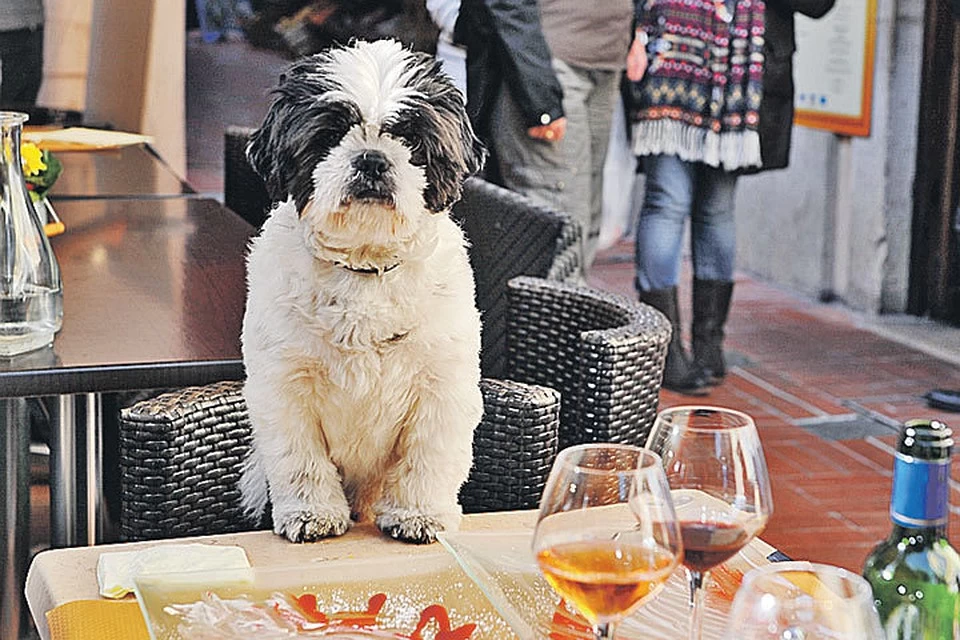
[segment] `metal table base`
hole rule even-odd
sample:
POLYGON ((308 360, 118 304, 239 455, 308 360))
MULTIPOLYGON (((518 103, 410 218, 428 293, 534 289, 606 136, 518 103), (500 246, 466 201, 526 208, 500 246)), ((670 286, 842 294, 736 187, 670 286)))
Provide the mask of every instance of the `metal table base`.
MULTIPOLYGON (((103 483, 103 396, 97 393, 58 396, 47 401, 51 416, 50 459, 51 543, 53 547, 85 546, 104 542, 109 527, 103 483)), ((29 460, 30 430, 26 398, 0 398, 0 452, 5 473, 0 489, 0 550, 2 554, 0 565, 0 637, 15 639, 24 637, 28 629, 22 591, 30 556, 30 475, 29 460)))

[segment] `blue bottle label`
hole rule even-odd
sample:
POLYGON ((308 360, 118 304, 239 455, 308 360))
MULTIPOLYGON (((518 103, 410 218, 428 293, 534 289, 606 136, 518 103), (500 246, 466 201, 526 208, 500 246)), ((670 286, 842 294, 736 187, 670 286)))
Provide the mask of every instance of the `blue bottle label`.
POLYGON ((895 459, 894 476, 890 512, 893 522, 901 526, 910 527, 924 527, 945 525, 948 519, 950 460, 921 460, 897 452, 895 459))

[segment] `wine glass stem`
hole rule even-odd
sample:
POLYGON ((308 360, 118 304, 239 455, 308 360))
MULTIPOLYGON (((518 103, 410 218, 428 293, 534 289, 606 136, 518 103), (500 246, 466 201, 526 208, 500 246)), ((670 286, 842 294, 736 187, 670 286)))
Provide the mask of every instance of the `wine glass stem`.
POLYGON ((615 625, 610 622, 598 624, 593 629, 596 640, 614 640, 615 625))
POLYGON ((706 572, 688 570, 688 578, 690 590, 690 604, 691 610, 689 640, 701 640, 703 614, 705 594, 704 584, 707 576, 706 572))

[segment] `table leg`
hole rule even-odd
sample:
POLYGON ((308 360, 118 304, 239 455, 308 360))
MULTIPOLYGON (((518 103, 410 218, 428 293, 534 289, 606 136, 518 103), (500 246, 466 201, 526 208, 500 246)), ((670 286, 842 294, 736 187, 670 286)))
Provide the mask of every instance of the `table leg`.
POLYGON ((72 395, 57 396, 57 401, 51 412, 50 439, 51 534, 51 545, 56 548, 78 546, 80 542, 77 521, 79 514, 78 498, 76 484, 78 478, 77 469, 77 454, 75 405, 72 395))
POLYGON ((0 483, 0 575, 0 637, 14 639, 19 638, 21 631, 27 628, 22 622, 26 609, 23 603, 23 592, 30 549, 29 443, 29 423, 27 417, 26 400, 21 398, 0 398, 0 461, 5 472, 0 483))
POLYGON ((57 415, 51 429, 51 524, 53 545, 57 547, 95 544, 103 542, 108 527, 103 478, 103 407, 101 394, 95 393, 61 396, 59 398, 57 415))

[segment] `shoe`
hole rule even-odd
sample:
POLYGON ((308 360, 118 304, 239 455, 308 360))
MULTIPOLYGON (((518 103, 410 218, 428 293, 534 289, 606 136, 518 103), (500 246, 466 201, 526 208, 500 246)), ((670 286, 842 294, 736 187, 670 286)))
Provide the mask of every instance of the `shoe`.
POLYGON ((693 358, 695 363, 700 369, 708 384, 714 385, 721 383, 727 373, 722 347, 724 336, 724 327, 728 317, 734 283, 730 281, 693 279, 693 312, 692 335, 693 358))
POLYGON ((672 333, 666 356, 662 385, 666 389, 686 395, 699 396, 706 395, 709 389, 705 378, 684 349, 681 337, 681 327, 676 287, 640 292, 640 300, 658 310, 666 316, 671 325, 672 333))
POLYGON ((960 390, 935 389, 928 392, 924 396, 930 406, 934 408, 955 412, 960 412, 960 390))

